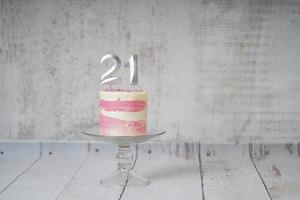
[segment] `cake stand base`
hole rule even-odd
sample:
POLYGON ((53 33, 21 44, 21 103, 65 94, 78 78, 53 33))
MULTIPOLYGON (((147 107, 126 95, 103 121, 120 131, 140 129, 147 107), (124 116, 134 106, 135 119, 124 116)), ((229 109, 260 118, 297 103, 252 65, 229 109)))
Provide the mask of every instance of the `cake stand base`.
POLYGON ((128 136, 115 136, 103 135, 99 134, 99 131, 91 131, 84 132, 85 135, 94 136, 102 141, 112 143, 118 145, 118 151, 116 155, 117 164, 117 168, 112 174, 105 178, 100 181, 100 184, 104 186, 118 186, 125 187, 129 186, 136 187, 145 186, 150 184, 149 180, 133 173, 133 169, 137 159, 137 149, 135 157, 131 152, 130 145, 148 141, 149 140, 165 133, 165 131, 151 130, 146 135, 128 136))
POLYGON ((102 186, 109 186, 107 187, 115 186, 119 186, 123 187, 125 186, 134 187, 138 187, 145 186, 150 184, 150 181, 147 179, 143 177, 139 176, 135 174, 130 170, 129 171, 125 170, 117 170, 109 176, 99 181, 102 186))

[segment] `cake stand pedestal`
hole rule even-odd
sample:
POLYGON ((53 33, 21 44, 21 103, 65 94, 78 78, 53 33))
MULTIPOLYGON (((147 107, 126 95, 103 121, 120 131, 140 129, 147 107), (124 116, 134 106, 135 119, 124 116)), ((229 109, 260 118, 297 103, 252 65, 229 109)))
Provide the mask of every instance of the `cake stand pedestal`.
POLYGON ((110 175, 104 179, 100 180, 100 184, 104 186, 136 186, 134 187, 144 186, 150 184, 150 180, 135 174, 132 169, 132 162, 134 157, 131 151, 130 145, 145 142, 153 138, 161 135, 165 133, 165 131, 159 130, 152 130, 148 131, 146 135, 130 136, 111 136, 103 135, 99 134, 99 131, 84 131, 83 133, 86 135, 95 137, 104 142, 112 143, 118 146, 118 151, 116 155, 117 163, 117 169, 110 175))

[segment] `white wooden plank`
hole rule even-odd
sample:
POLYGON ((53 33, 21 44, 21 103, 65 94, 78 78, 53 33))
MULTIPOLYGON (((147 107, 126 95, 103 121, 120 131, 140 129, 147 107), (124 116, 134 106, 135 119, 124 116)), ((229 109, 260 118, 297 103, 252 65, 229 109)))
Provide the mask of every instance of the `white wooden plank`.
POLYGON ((300 146, 296 144, 274 144, 270 145, 262 144, 251 145, 251 151, 252 159, 269 191, 272 199, 281 200, 291 200, 300 199, 300 146))
POLYGON ((95 200, 118 199, 120 193, 120 189, 116 188, 112 188, 104 187, 100 185, 100 179, 104 178, 112 173, 116 169, 117 165, 115 158, 116 147, 112 145, 95 143, 90 145, 90 151, 87 159, 85 163, 78 173, 74 176, 72 180, 65 188, 58 198, 60 200, 80 200, 84 199, 95 200))
POLYGON ((40 143, 36 142, 0 142, 0 194, 11 184, 35 163, 39 159, 40 155, 40 143))
POLYGON ((201 170, 203 178, 203 184, 205 200, 237 200, 241 199, 246 200, 252 200, 256 199, 263 200, 270 200, 269 196, 263 184, 250 159, 247 145, 235 146, 237 145, 201 145, 201 170))
POLYGON ((33 166, 22 176, 18 178, 15 182, 0 195, 0 199, 7 200, 20 200, 18 199, 27 200, 41 200, 39 199, 47 200, 51 200, 55 199, 64 187, 80 167, 86 158, 87 150, 87 143, 81 143, 80 144, 74 143, 61 143, 42 143, 42 156, 40 160, 33 166))
POLYGON ((197 158, 194 144, 184 143, 179 144, 175 143, 170 144, 145 144, 139 147, 139 152, 137 161, 134 171, 139 175, 149 178, 152 182, 151 184, 145 187, 135 188, 126 187, 122 199, 138 200, 140 199, 147 200, 154 199, 158 200, 173 199, 187 199, 192 200, 196 199, 198 200, 202 199, 202 193, 198 158, 197 158))

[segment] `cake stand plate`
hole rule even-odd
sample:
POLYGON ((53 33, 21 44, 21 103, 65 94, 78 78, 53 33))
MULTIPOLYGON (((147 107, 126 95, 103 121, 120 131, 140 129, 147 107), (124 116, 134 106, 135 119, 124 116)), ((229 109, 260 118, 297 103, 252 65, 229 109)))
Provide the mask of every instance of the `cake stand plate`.
POLYGON ((161 135, 166 132, 162 130, 152 130, 148 131, 146 135, 128 136, 113 136, 103 135, 97 130, 90 130, 82 132, 86 135, 94 137, 104 142, 112 143, 118 145, 118 151, 116 155, 117 163, 118 161, 117 168, 111 175, 101 180, 100 179, 100 184, 104 186, 136 186, 134 187, 144 186, 150 184, 149 180, 145 178, 135 174, 132 170, 134 166, 135 162, 132 161, 137 159, 137 151, 136 154, 135 159, 131 152, 130 147, 131 144, 135 144, 145 142, 156 137, 161 135))

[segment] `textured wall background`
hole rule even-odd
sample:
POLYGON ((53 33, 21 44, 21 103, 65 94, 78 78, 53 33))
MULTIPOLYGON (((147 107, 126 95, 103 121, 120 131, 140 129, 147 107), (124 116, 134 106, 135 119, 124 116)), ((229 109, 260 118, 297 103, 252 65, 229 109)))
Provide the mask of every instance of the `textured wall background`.
MULTIPOLYGON (((169 133, 161 139, 182 140, 198 140, 202 142, 240 143, 245 142, 286 142, 300 140, 300 1, 285 0, 277 1, 260 0, 254 1, 197 1, 190 0, 154 1, 146 0, 124 1, 65 0, 43 1, 38 0, 20 1, 0 0, 0 60, 1 66, 0 95, 0 139, 80 139, 82 129, 97 126, 98 116, 98 78, 105 69, 99 67, 99 60, 105 54, 111 52, 118 54, 125 61, 133 52, 139 55, 141 86, 149 91, 149 112, 150 126, 165 128, 169 133)), ((123 69, 121 73, 126 81, 127 71, 123 69)))

